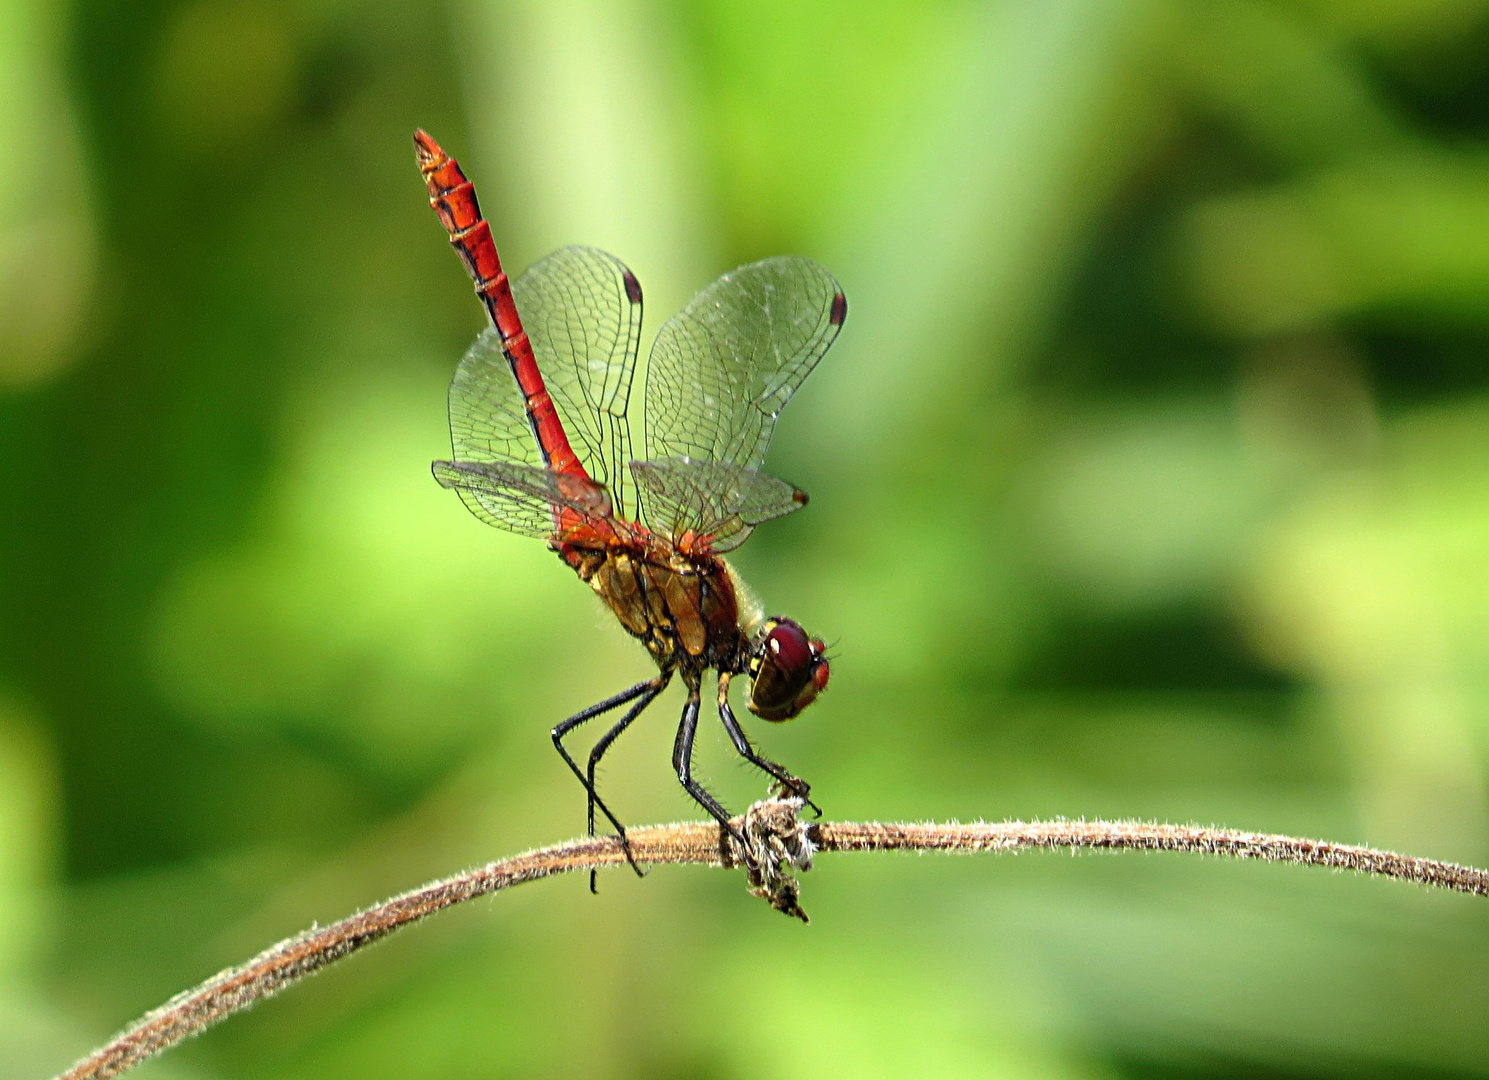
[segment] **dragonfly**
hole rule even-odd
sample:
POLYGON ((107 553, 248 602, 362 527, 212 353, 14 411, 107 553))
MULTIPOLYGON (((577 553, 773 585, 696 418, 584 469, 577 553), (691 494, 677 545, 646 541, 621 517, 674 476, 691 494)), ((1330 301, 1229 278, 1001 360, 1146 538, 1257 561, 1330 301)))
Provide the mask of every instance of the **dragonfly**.
POLYGON ((744 542, 758 524, 799 510, 808 502, 805 492, 760 470, 780 412, 837 337, 847 315, 845 294, 828 270, 804 257, 774 257, 739 267, 705 287, 658 331, 647 365, 639 417, 630 412, 639 348, 643 293, 636 277, 618 258, 591 247, 563 247, 509 282, 471 182, 433 138, 420 129, 415 135, 416 156, 433 207, 472 279, 491 320, 459 362, 448 396, 452 459, 433 462, 433 476, 484 523, 544 540, 649 651, 658 673, 567 718, 551 730, 553 745, 588 794, 588 835, 595 836, 596 810, 614 827, 631 867, 640 873, 621 822, 597 792, 596 770, 606 752, 676 677, 687 690, 671 760, 681 786, 748 852, 730 814, 694 775, 693 754, 706 674, 715 672, 718 716, 736 752, 781 790, 811 806, 809 784, 755 750, 729 704, 731 679, 747 677, 747 709, 768 722, 790 721, 817 698, 829 683, 827 645, 789 617, 768 616, 724 556, 744 542), (625 708, 579 764, 564 739, 587 722, 625 708))

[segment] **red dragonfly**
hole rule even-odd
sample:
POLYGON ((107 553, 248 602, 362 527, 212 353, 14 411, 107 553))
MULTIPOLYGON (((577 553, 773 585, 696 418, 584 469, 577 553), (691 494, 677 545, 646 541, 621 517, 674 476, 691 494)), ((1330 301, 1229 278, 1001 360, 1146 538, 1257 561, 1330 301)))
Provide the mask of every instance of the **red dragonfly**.
POLYGON ((555 747, 588 792, 588 833, 594 836, 596 807, 616 829, 634 869, 623 826, 596 792, 595 773, 603 754, 677 675, 688 691, 672 754, 675 771, 684 789, 741 843, 727 811, 693 776, 692 755, 705 673, 716 671, 718 715, 737 752, 793 795, 808 800, 810 785, 755 751, 729 706, 730 681, 748 675, 748 709, 768 721, 790 720, 828 685, 825 645, 787 617, 766 618, 722 554, 743 544, 756 525, 804 507, 807 494, 760 471, 778 414, 835 339, 846 317, 846 298, 829 272, 804 257, 775 257, 740 267, 713 282, 662 327, 652 348, 645 381, 643 421, 633 428, 627 417, 639 343, 643 293, 636 278, 617 258, 590 247, 557 250, 509 284, 471 182, 426 132, 415 133, 417 158, 434 208, 473 279, 493 325, 479 336, 457 367, 448 395, 453 460, 433 463, 434 478, 457 493, 475 516, 498 528, 542 538, 614 612, 624 629, 647 646, 659 673, 576 714, 551 729, 555 747), (564 745, 564 737, 585 722, 630 705, 594 745, 583 770, 564 745), (630 456, 633 433, 643 450, 638 461, 630 456))

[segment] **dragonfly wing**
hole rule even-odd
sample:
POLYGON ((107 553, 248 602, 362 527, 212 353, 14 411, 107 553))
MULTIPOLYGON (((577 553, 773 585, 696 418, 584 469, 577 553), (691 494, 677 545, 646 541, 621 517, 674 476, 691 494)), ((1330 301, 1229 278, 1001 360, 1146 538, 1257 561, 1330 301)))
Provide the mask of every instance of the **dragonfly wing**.
POLYGON ((646 457, 652 460, 676 457, 732 463, 748 470, 761 467, 778 414, 834 340, 846 316, 846 302, 838 283, 828 271, 809 259, 787 255, 745 265, 717 279, 661 328, 651 354, 646 387, 646 457))
POLYGON ((631 458, 627 412, 638 350, 642 310, 642 292, 635 276, 615 257, 593 248, 575 246, 560 249, 535 264, 512 284, 512 293, 548 391, 573 448, 593 479, 608 489, 620 517, 634 516, 636 507, 626 466, 631 458))
POLYGON ((610 531, 611 504, 604 487, 580 477, 552 472, 544 468, 504 462, 434 461, 432 468, 433 476, 442 486, 457 491, 468 508, 477 517, 491 525, 520 534, 541 537, 551 536, 563 526, 588 525, 606 534, 610 531))
POLYGON ((630 463, 630 469, 645 496, 651 527, 672 537, 675 542, 686 531, 711 538, 709 546, 715 552, 729 551, 743 543, 757 524, 793 512, 806 504, 807 495, 789 483, 754 469, 727 462, 679 457, 630 463))
POLYGON ((449 389, 449 417, 453 455, 460 462, 503 462, 542 468, 544 461, 525 410, 523 395, 502 349, 500 335, 489 326, 477 338, 460 361, 449 389))

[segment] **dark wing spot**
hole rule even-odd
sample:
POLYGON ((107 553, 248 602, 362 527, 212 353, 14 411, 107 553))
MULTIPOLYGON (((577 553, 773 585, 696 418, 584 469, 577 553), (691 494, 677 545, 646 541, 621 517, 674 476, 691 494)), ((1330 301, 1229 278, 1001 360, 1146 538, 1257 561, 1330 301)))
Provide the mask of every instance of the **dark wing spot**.
POLYGON ((832 325, 841 326, 845 320, 847 308, 846 298, 844 294, 840 292, 835 295, 832 302, 829 318, 832 325))
POLYGON ((642 301, 642 291, 638 280, 631 271, 626 270, 623 279, 627 297, 630 303, 639 305, 642 301))

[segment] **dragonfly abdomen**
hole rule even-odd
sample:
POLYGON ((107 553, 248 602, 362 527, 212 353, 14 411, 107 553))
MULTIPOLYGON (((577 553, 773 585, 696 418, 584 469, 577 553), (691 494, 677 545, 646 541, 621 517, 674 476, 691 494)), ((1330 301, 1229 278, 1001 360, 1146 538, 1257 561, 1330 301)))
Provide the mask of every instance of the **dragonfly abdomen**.
POLYGON ((589 477, 574 452, 547 391, 518 312, 487 221, 483 218, 473 184, 467 179, 456 160, 448 156, 433 138, 421 130, 414 133, 418 163, 429 193, 430 203, 450 236, 450 242, 461 257, 501 339, 503 352, 523 393, 527 414, 546 466, 556 472, 589 477))

